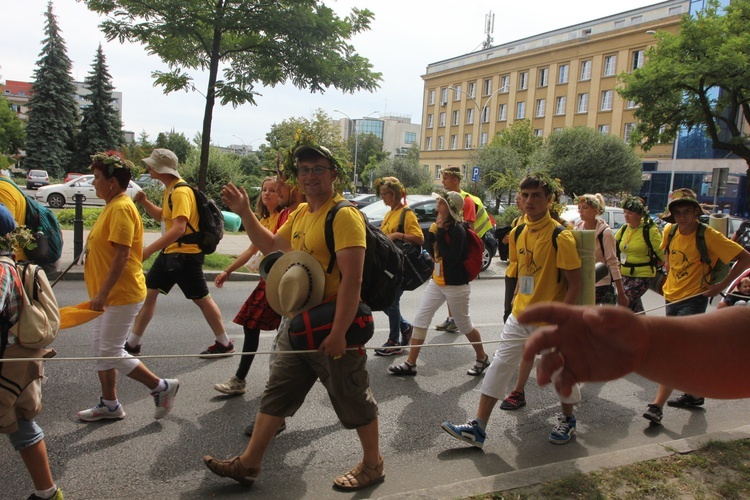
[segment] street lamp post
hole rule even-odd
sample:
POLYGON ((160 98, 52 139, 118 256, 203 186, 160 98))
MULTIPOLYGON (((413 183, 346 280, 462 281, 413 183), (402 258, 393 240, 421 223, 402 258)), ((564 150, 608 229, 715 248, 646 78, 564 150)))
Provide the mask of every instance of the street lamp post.
POLYGON ((477 116, 479 128, 478 126, 477 144, 481 146, 481 138, 482 124, 481 120, 482 110, 486 108, 492 98, 497 94, 507 88, 501 87, 498 88, 488 96, 484 102, 484 105, 480 107, 480 106, 472 95, 465 91, 460 88, 456 87, 448 86, 447 89, 459 92, 467 96, 467 98, 471 100, 476 108, 479 116, 477 116))
MULTIPOLYGON (((353 174, 353 181, 355 193, 357 189, 357 171, 358 149, 358 145, 359 127, 356 120, 352 120, 349 115, 339 110, 334 110, 334 112, 339 113, 345 116, 349 121, 354 123, 355 139, 354 161, 353 174)), ((373 110, 373 112, 365 116, 362 120, 363 120, 378 112, 373 110)))

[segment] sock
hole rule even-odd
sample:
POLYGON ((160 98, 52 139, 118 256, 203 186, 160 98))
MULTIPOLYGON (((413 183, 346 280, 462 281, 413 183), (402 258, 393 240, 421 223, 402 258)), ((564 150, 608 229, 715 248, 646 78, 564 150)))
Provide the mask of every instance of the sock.
POLYGON ((157 385, 151 392, 160 392, 166 390, 168 386, 165 380, 164 379, 160 379, 159 383, 157 385))
POLYGON ((486 422, 483 420, 477 417, 474 420, 477 424, 480 429, 484 431, 486 430, 486 422))
POLYGON ((57 490, 57 487, 58 486, 54 485, 50 488, 45 490, 35 490, 34 494, 38 497, 44 499, 48 499, 52 498, 55 494, 57 490))
POLYGON ((119 401, 117 399, 115 400, 104 400, 102 397, 102 403, 106 406, 107 406, 110 411, 115 411, 120 405, 119 401))
POLYGON ((228 346, 230 342, 229 336, 225 332, 220 335, 216 337, 216 341, 220 343, 225 346, 228 346))
POLYGON ((127 343, 131 346, 135 347, 141 344, 142 338, 142 336, 138 335, 133 332, 130 332, 127 339, 127 343))

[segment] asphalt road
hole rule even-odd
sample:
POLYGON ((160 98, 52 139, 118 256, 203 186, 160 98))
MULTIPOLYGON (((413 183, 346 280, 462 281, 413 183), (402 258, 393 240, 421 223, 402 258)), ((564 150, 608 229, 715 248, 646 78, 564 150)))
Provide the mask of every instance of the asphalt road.
MULTIPOLYGON (((250 491, 261 498, 374 498, 597 454, 733 428, 746 424, 750 402, 708 400, 704 408, 693 410, 666 409, 663 427, 650 427, 640 415, 657 390, 654 384, 635 375, 609 384, 591 384, 583 388, 584 401, 578 409, 579 435, 565 446, 554 446, 547 441, 559 404, 550 388, 539 389, 532 377, 527 387, 528 406, 515 412, 496 411, 490 424, 484 450, 466 447, 450 438, 438 426, 444 419, 459 423, 473 417, 481 380, 465 375, 474 357, 470 346, 423 349, 416 378, 402 378, 387 374, 387 366, 399 357, 371 357, 368 361, 372 386, 380 407, 380 438, 388 476, 383 484, 353 495, 332 490, 331 479, 351 468, 361 457, 355 432, 342 429, 321 386, 316 386, 299 412, 288 420, 288 429, 270 445, 259 480, 250 491)), ((267 357, 258 355, 249 375, 247 395, 235 397, 222 396, 211 387, 233 374, 238 359, 147 359, 146 364, 159 376, 180 378, 181 386, 173 412, 165 420, 153 421, 153 403, 144 386, 123 377, 117 387, 128 418, 114 422, 81 423, 75 413, 98 402, 99 387, 92 361, 52 361, 47 364, 43 412, 38 419, 46 434, 53 474, 69 499, 108 498, 218 498, 247 496, 248 489, 230 480, 218 478, 206 469, 201 459, 204 453, 227 459, 243 450, 248 440, 241 432, 257 410, 267 374, 267 357)), ((196 306, 185 300, 177 289, 159 301, 157 315, 145 337, 144 354, 196 354, 213 340, 196 306)), ((503 280, 482 280, 472 283, 472 317, 487 342, 499 338, 503 280)), ((1 497, 25 499, 33 488, 21 462, 6 440, 0 440, 1 497)), ((230 282, 222 289, 211 290, 223 313, 229 335, 241 344, 242 328, 230 322, 254 284, 230 282)), ((90 334, 84 326, 62 331, 55 345, 60 357, 89 356, 90 334)), ((55 289, 62 306, 86 300, 83 283, 61 281, 55 289)), ((370 345, 380 345, 387 337, 386 316, 376 312, 376 335, 370 345)), ((403 307, 406 318, 412 317, 420 299, 419 290, 404 295, 403 307)), ((459 342, 464 338, 430 330, 427 343, 459 342)), ((270 350, 272 332, 262 335, 260 350, 270 350)), ((658 306, 661 298, 649 295, 648 306, 658 306)))

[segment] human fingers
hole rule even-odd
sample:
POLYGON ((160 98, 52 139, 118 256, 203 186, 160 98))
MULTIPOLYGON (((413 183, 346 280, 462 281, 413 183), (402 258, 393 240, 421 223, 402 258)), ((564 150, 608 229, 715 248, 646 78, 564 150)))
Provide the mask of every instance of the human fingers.
POLYGON ((577 382, 571 373, 563 368, 557 373, 553 377, 553 384, 556 390, 561 396, 566 397, 570 396, 572 392, 573 387, 577 382))
POLYGON ((560 353, 555 351, 550 351, 543 354, 537 365, 537 382, 541 385, 547 385, 551 380, 553 374, 564 366, 564 360, 560 353))
POLYGON ((560 324, 570 319, 571 315, 576 312, 580 312, 584 309, 578 306, 573 306, 565 304, 552 302, 547 302, 530 306, 519 315, 518 320, 521 324, 547 323, 560 324))
POLYGON ((522 355, 523 360, 528 362, 533 361, 535 356, 541 353, 546 349, 552 349, 557 347, 559 343, 558 327, 555 325, 547 325, 539 328, 531 335, 529 337, 525 343, 522 355))

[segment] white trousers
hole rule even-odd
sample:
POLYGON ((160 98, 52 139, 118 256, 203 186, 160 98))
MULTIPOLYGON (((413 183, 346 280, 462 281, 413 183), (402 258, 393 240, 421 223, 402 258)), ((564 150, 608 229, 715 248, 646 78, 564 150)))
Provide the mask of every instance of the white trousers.
POLYGON ((118 306, 107 306, 102 314, 92 321, 93 336, 92 341, 92 354, 96 357, 116 357, 122 359, 110 360, 96 360, 96 370, 101 372, 115 368, 121 373, 126 375, 136 368, 140 362, 124 350, 124 345, 135 318, 143 303, 142 301, 138 303, 118 306))

